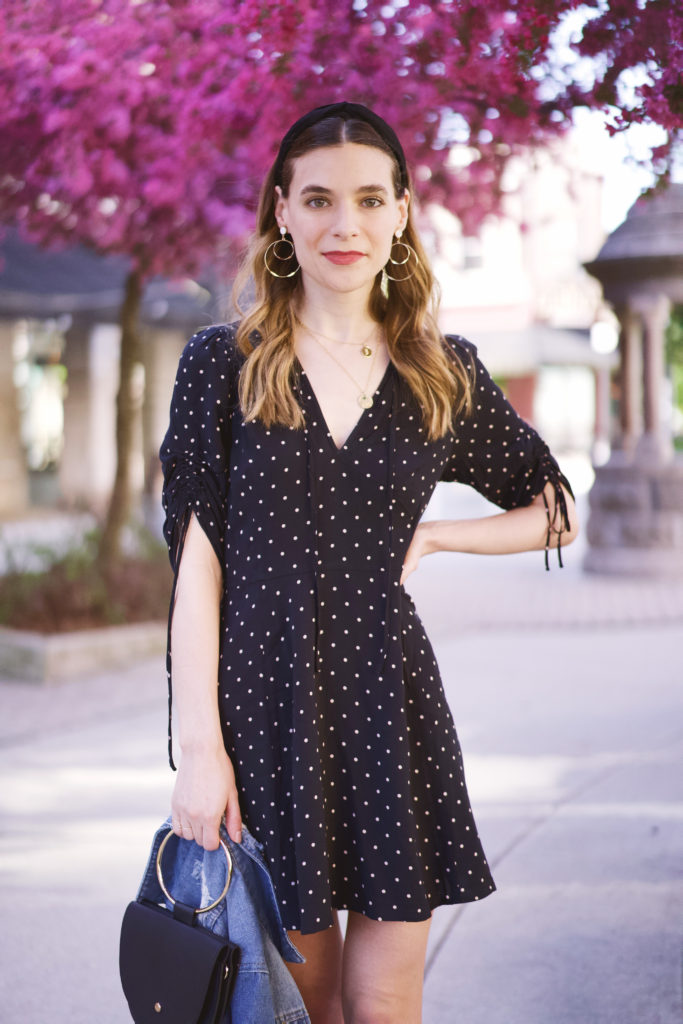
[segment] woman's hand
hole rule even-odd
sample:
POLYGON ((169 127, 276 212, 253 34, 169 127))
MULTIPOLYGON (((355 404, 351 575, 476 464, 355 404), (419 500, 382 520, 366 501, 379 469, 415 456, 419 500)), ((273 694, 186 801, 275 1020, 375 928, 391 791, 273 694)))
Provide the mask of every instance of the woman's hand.
POLYGON ((192 749, 183 751, 171 802, 173 831, 181 838, 193 839, 207 850, 215 850, 219 844, 219 826, 224 817, 229 837, 236 842, 241 842, 242 822, 233 766, 223 747, 214 750, 192 749))
POLYGON ((401 574, 400 583, 403 584, 410 574, 418 568, 419 562, 422 556, 432 551, 428 541, 428 534, 430 527, 430 523, 426 522, 418 525, 406 553, 401 574))

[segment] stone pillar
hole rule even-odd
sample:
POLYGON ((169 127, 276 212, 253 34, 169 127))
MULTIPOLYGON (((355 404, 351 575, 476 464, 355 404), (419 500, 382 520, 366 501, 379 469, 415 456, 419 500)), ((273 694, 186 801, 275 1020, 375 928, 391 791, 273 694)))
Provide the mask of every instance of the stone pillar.
POLYGON ((64 407, 64 451, 60 466, 60 488, 64 502, 71 507, 88 508, 102 514, 106 508, 114 478, 116 454, 115 443, 115 405, 118 386, 120 331, 117 325, 95 325, 74 323, 66 334, 65 361, 67 369, 67 391, 64 407))
POLYGON ((642 361, 641 357, 642 339, 642 325, 639 316, 627 305, 617 310, 620 326, 619 348, 620 352, 620 369, 619 436, 616 440, 616 447, 628 456, 632 455, 642 431, 641 411, 641 397, 642 361))
POLYGON ((611 375, 609 368, 601 366, 594 369, 595 391, 595 419, 593 445, 593 460, 596 465, 603 465, 609 457, 612 428, 610 403, 611 375))
POLYGON ((639 308, 644 327, 643 338, 643 412, 644 430, 637 449, 637 458, 649 462, 653 459, 660 462, 667 462, 673 457, 672 433, 671 424, 665 414, 663 399, 665 380, 664 352, 665 344, 665 331, 670 318, 671 302, 665 297, 660 295, 650 301, 640 299, 639 308))
POLYGON ((144 484, 143 511, 144 521, 152 531, 161 534, 162 515, 161 504, 161 470, 158 452, 168 426, 171 397, 180 356, 187 339, 185 332, 168 329, 151 328, 146 332, 143 350, 145 385, 144 403, 142 413, 142 427, 145 479, 144 484))
POLYGON ((615 452, 606 465, 596 469, 596 479, 590 494, 590 514, 587 527, 589 547, 583 567, 592 572, 683 578, 683 461, 674 462, 670 423, 664 401, 664 334, 670 313, 670 301, 663 297, 641 293, 619 316, 622 326, 622 362, 621 451, 615 452), (642 343, 642 363, 639 357, 637 341, 642 343), (642 388, 636 385, 642 372, 642 388))
POLYGON ((20 433, 20 419, 14 377, 14 360, 13 351, 14 329, 12 323, 0 323, 0 517, 9 518, 22 515, 27 509, 29 502, 29 492, 28 473, 20 433))
POLYGON ((624 331, 624 347, 622 351, 622 452, 616 452, 606 465, 596 469, 596 479, 590 494, 590 514, 587 527, 589 549, 583 566, 590 572, 683 578, 683 462, 674 460, 669 418, 664 401, 664 334, 670 313, 670 302, 665 298, 644 293, 630 304, 628 317, 620 315, 624 331), (640 421, 634 403, 636 321, 642 324, 642 423, 635 449, 629 448, 640 421))

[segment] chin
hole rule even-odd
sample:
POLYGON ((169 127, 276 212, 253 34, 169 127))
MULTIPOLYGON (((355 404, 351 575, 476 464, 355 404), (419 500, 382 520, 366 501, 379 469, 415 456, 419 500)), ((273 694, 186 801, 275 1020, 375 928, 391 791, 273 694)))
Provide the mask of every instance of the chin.
POLYGON ((353 266, 341 267, 334 267, 331 274, 329 270, 317 280, 322 284, 335 290, 346 291, 360 289, 371 289, 374 282, 381 268, 370 270, 366 264, 364 267, 353 266))

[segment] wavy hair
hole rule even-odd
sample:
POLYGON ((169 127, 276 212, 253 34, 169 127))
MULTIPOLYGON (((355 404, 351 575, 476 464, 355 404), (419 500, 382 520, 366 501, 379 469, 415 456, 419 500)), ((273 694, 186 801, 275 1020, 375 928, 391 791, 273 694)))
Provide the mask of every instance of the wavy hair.
MULTIPOLYGON (((237 330, 237 345, 246 358, 240 375, 239 396, 245 421, 260 420, 267 428, 277 424, 293 427, 303 427, 303 413, 292 388, 295 376, 294 315, 304 296, 300 273, 288 278, 273 277, 264 266, 264 255, 269 245, 281 238, 275 215, 276 200, 274 171, 272 167, 261 189, 256 228, 233 288, 233 302, 242 318, 237 330), (240 299, 250 285, 253 297, 247 310, 241 308, 240 299)), ((370 315, 384 330, 390 359, 409 387, 422 412, 423 428, 431 441, 451 431, 456 415, 470 412, 472 378, 437 326, 438 290, 411 215, 412 203, 402 238, 417 253, 419 264, 413 276, 404 281, 389 281, 390 302, 381 289, 382 273, 377 274, 370 297, 370 315)), ((294 141, 282 170, 282 194, 288 197, 295 159, 314 149, 348 142, 371 146, 385 152, 392 160, 395 198, 403 197, 400 170, 392 150, 367 122, 332 117, 315 124, 294 141)), ((283 274, 291 268, 289 263, 283 263, 283 274)))

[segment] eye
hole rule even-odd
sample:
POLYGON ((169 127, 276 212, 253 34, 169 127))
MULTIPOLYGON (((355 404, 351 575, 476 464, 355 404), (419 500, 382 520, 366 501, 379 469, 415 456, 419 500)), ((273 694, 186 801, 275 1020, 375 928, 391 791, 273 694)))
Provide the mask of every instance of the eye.
POLYGON ((306 203, 307 206, 314 209, 319 209, 324 208, 324 206, 328 205, 328 200, 323 197, 319 196, 310 198, 306 203))
POLYGON ((375 196, 366 197, 363 201, 363 204, 369 208, 376 208, 384 205, 383 200, 375 196))

